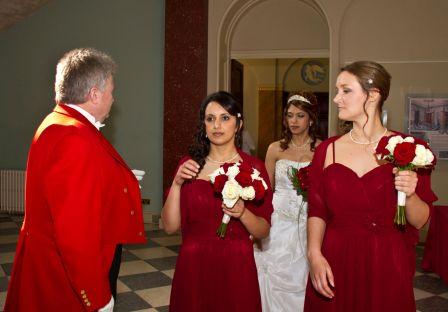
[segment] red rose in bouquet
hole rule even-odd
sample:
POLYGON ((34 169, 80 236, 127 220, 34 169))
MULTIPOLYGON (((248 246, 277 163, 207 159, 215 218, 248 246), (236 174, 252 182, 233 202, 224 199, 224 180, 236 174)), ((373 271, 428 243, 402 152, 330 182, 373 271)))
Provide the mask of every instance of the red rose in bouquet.
POLYGON ((224 171, 224 173, 228 173, 227 172, 229 168, 230 167, 234 165, 233 163, 224 163, 221 167, 224 171))
POLYGON ((260 200, 264 198, 265 192, 266 191, 264 186, 263 185, 262 181, 258 180, 254 180, 253 182, 253 186, 255 190, 255 200, 260 200))
POLYGON ((310 183, 309 180, 309 173, 310 165, 298 169, 294 167, 290 167, 290 171, 288 173, 290 179, 293 185, 293 187, 296 191, 298 196, 302 196, 302 200, 299 209, 299 213, 298 217, 299 219, 302 212, 302 209, 308 198, 308 192, 310 183))
POLYGON ((309 166, 307 166, 299 169, 297 173, 297 176, 300 183, 300 188, 302 191, 302 196, 306 198, 307 198, 307 194, 309 187, 309 166))
POLYGON ((400 144, 397 144, 394 150, 393 154, 395 161, 398 166, 405 166, 410 163, 412 162, 416 155, 415 153, 416 147, 415 143, 408 142, 404 142, 400 144))
POLYGON ((379 142, 376 148, 376 154, 381 155, 381 157, 383 157, 390 154, 390 152, 386 147, 388 144, 389 137, 387 136, 383 136, 379 142))
POLYGON ((242 166, 241 164, 240 168, 240 172, 235 178, 235 179, 242 187, 246 187, 252 185, 252 178, 251 176, 252 172, 244 169, 246 168, 241 168, 242 166))
POLYGON ((302 196, 305 202, 307 199, 307 193, 309 186, 309 165, 299 169, 292 167, 290 169, 289 176, 294 188, 297 192, 297 194, 302 196))
POLYGON ((213 185, 214 189, 214 191, 218 193, 222 191, 226 182, 227 182, 228 178, 228 176, 224 174, 222 175, 220 175, 216 176, 215 181, 213 185))

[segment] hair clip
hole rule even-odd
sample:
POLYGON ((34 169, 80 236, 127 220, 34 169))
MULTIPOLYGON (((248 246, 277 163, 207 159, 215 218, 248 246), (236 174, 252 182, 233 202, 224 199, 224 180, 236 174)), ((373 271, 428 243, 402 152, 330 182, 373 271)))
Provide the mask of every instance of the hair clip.
POLYGON ((237 113, 237 117, 240 118, 241 118, 241 114, 239 113, 237 113))
POLYGON ((373 84, 373 80, 372 79, 369 79, 367 80, 368 84, 371 84, 369 85, 373 84))

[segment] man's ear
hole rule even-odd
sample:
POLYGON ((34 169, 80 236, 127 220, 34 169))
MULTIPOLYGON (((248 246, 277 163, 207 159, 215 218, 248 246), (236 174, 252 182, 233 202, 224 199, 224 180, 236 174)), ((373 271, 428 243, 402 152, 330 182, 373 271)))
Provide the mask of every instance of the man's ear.
POLYGON ((100 96, 100 90, 96 87, 92 87, 89 91, 88 96, 88 100, 95 104, 98 103, 100 96))

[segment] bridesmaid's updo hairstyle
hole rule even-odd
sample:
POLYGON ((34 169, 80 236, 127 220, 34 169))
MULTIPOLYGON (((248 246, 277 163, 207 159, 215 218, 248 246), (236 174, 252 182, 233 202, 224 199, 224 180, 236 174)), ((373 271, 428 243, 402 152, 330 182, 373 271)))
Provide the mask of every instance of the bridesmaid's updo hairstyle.
POLYGON ((318 104, 316 96, 311 92, 294 92, 289 95, 288 100, 283 112, 283 129, 282 138, 280 141, 280 146, 283 151, 287 149, 292 139, 292 134, 288 126, 287 117, 288 110, 292 105, 308 113, 311 122, 311 126, 309 126, 308 133, 311 139, 310 146, 310 150, 313 151, 315 150, 315 145, 318 138, 318 104))
MULTIPOLYGON (((387 99, 389 95, 390 88, 391 76, 383 66, 375 62, 371 61, 358 61, 347 65, 341 69, 341 72, 346 72, 350 73, 356 77, 364 92, 369 96, 371 91, 374 90, 378 91, 380 95, 380 99, 378 109, 380 114, 382 112, 383 104, 387 99)), ((364 104, 364 112, 367 117, 366 125, 369 117, 366 110, 365 106, 368 100, 368 96, 364 104)))
POLYGON ((235 145, 237 148, 241 148, 242 142, 242 127, 240 127, 243 118, 241 106, 238 102, 230 93, 223 91, 218 91, 207 96, 201 104, 199 114, 199 120, 197 130, 194 136, 194 143, 189 148, 189 155, 199 164, 202 169, 205 164, 205 160, 209 153, 210 149, 210 140, 206 137, 205 120, 205 111, 207 107, 211 102, 215 102, 222 106, 229 114, 236 117, 236 126, 238 130, 235 136, 235 145))

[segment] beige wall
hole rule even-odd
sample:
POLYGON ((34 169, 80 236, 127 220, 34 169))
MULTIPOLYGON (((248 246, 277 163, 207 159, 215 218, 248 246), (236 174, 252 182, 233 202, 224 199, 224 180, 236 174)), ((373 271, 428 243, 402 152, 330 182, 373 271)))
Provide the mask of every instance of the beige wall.
MULTIPOLYGON (((379 0, 374 3, 366 0, 287 0, 267 0, 263 1, 251 0, 209 0, 209 31, 208 90, 228 89, 228 63, 233 49, 232 45, 236 30, 245 26, 244 16, 251 18, 250 9, 254 10, 254 17, 262 6, 270 6, 279 11, 284 5, 291 12, 295 10, 297 16, 302 17, 299 7, 305 7, 324 19, 328 26, 330 83, 330 98, 332 98, 333 86, 341 65, 355 60, 368 59, 380 62, 390 71, 393 77, 390 97, 386 104, 389 114, 389 127, 400 131, 404 130, 405 95, 409 93, 448 93, 446 78, 448 70, 448 20, 445 15, 448 10, 448 1, 442 0, 379 0)), ((448 161, 440 161, 433 175, 433 188, 439 197, 438 204, 448 204, 448 192, 443 183, 448 177, 448 161)), ((277 31, 275 35, 275 42, 283 42, 292 38, 309 39, 304 36, 297 36, 298 29, 294 29, 293 34, 277 31)), ((336 113, 334 107, 330 102, 330 118, 329 127, 336 133, 336 113)), ((246 38, 259 35, 256 29, 243 28, 247 31, 246 38)), ((288 54, 290 47, 280 46, 276 54, 288 54)), ((266 21, 270 28, 270 35, 276 29, 277 24, 266 21)), ((260 30, 267 26, 262 25, 265 21, 258 21, 260 30)), ((267 49, 266 44, 260 48, 267 49)), ((275 15, 271 20, 277 20, 275 15)), ((244 35, 238 34, 238 39, 244 35)), ((309 42, 315 42, 313 37, 309 42)))
MULTIPOLYGON (((244 65, 243 90, 243 100, 244 104, 243 108, 244 122, 244 127, 250 134, 254 142, 256 147, 258 143, 258 129, 259 125, 258 118, 259 113, 258 96, 258 92, 259 76, 253 66, 252 66, 245 60, 237 60, 244 65)), ((258 152, 256 148, 255 154, 258 152)))
POLYGON ((232 38, 231 48, 232 52, 284 50, 320 50, 329 48, 328 28, 324 19, 316 11, 306 4, 296 0, 281 0, 281 5, 276 1, 263 1, 254 7, 243 16, 236 26, 234 35, 232 38))

